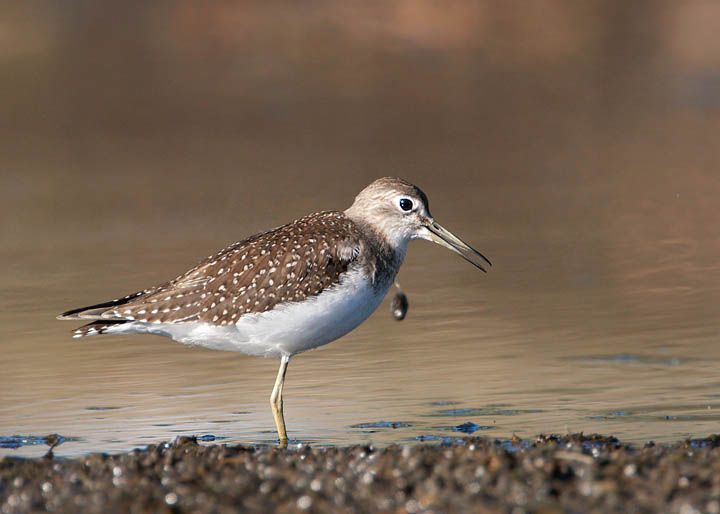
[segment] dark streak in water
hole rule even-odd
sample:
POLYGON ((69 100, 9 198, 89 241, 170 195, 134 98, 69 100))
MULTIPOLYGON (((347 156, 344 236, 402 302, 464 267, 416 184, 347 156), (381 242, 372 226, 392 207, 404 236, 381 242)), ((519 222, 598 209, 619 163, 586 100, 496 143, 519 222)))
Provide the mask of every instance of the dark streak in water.
POLYGON ((492 427, 486 426, 481 426, 476 424, 472 422, 467 422, 460 425, 453 427, 454 431, 466 433, 473 433, 479 430, 487 430, 492 427))
POLYGON ((419 435, 414 438, 415 441, 422 442, 439 442, 447 444, 456 443, 462 443, 464 439, 457 437, 452 437, 432 435, 419 435))
POLYGON ((619 354, 615 355, 601 355, 571 358, 567 360, 574 362, 584 364, 631 364, 674 367, 688 363, 690 359, 684 358, 682 359, 674 357, 661 358, 632 354, 619 354))
POLYGON ((53 447, 59 446, 61 444, 68 441, 79 441, 79 438, 71 437, 65 437, 58 434, 53 434, 46 436, 24 436, 20 435, 6 436, 0 436, 0 448, 8 448, 13 449, 28 446, 32 446, 47 445, 53 447))
POLYGON ((541 410, 531 409, 502 409, 494 407, 489 407, 485 408, 464 408, 441 410, 429 415, 442 417, 449 416, 455 417, 456 416, 510 416, 522 414, 537 413, 543 412, 541 410))
POLYGON ((379 428, 388 428, 393 429, 410 427, 412 424, 405 422, 396 422, 378 421, 380 422, 365 423, 353 425, 350 428, 370 429, 379 428))

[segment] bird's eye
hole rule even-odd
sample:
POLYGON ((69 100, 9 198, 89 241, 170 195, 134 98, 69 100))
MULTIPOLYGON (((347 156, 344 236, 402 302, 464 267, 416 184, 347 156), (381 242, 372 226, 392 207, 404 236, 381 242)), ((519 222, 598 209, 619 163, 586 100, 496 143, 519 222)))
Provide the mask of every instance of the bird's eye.
POLYGON ((406 198, 401 198, 399 201, 399 205, 402 210, 407 212, 410 211, 413 207, 413 203, 410 199, 406 198))

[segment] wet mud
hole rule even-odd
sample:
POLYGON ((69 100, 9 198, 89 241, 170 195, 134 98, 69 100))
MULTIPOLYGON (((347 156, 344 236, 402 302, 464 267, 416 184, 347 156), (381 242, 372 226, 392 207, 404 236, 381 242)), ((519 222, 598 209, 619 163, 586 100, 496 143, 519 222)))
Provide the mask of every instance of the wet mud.
POLYGON ((379 449, 366 446, 319 448, 296 445, 284 450, 268 447, 205 445, 190 437, 117 455, 91 454, 72 459, 53 457, 51 451, 45 458, 29 459, 10 457, 0 458, 0 511, 4 513, 43 512, 300 512, 530 512, 541 513, 582 512, 669 512, 673 513, 720 512, 720 436, 663 445, 630 446, 612 437, 575 435, 538 437, 534 440, 469 438, 450 444, 395 446, 379 449))

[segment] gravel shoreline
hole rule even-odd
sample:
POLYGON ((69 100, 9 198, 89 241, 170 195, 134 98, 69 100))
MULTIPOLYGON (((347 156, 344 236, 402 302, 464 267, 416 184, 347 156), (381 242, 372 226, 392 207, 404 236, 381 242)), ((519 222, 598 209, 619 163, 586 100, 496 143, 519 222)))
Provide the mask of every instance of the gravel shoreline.
POLYGON ((199 444, 194 438, 181 437, 175 441, 117 455, 91 454, 74 459, 1 457, 0 462, 0 513, 43 512, 135 513, 164 512, 309 512, 334 513, 405 512, 590 513, 621 512, 720 513, 720 436, 662 445, 629 446, 612 437, 576 435, 538 437, 534 440, 503 441, 471 437, 457 443, 437 445, 393 446, 381 449, 365 446, 334 448, 291 447, 287 449, 199 444))

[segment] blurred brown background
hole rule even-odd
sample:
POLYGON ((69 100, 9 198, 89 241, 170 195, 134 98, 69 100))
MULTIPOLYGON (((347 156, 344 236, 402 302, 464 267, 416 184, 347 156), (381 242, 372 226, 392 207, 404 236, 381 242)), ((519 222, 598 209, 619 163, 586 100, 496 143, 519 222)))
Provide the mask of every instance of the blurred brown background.
MULTIPOLYGON (((410 294, 411 315, 402 325, 392 324, 385 312, 346 345, 367 348, 372 335, 399 332, 395 347, 405 359, 425 355, 411 370, 439 358, 418 342, 433 328, 442 341, 455 329, 481 352, 475 364, 493 358, 484 349, 490 340, 514 354, 497 377, 500 381, 519 370, 535 370, 526 390, 542 386, 537 353, 552 359, 603 354, 678 357, 707 362, 717 358, 720 230, 717 205, 720 192, 720 3, 709 1, 447 1, 406 0, 395 2, 7 2, 0 5, 0 232, 1 325, 8 382, 58 383, 58 358, 66 369, 60 377, 77 374, 78 354, 63 356, 67 326, 51 319, 59 311, 123 294, 170 278, 227 243, 318 209, 344 209, 363 186, 379 176, 398 174, 427 191, 435 217, 489 256, 496 266, 486 277, 440 249, 417 243, 399 278, 410 294)), ((156 339, 119 338, 92 344, 100 363, 109 346, 140 355, 156 339)), ((707 394, 718 384, 710 369, 699 379, 696 369, 682 368, 681 376, 694 375, 707 394)), ((558 363, 570 384, 588 369, 558 363)), ((32 386, 4 412, 33 401, 32 386)), ((654 391, 661 397, 669 376, 660 374, 654 391)), ((603 380, 610 383, 626 371, 611 369, 603 380)), ((439 347, 433 351, 453 354, 452 340, 439 347)), ((264 377, 274 364, 258 361, 264 377)), ((169 354, 183 349, 165 343, 169 354)))

